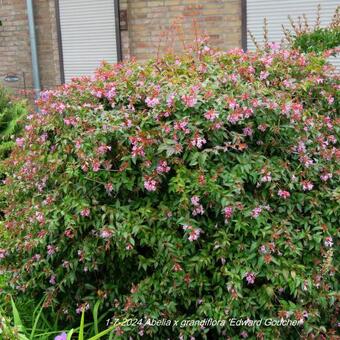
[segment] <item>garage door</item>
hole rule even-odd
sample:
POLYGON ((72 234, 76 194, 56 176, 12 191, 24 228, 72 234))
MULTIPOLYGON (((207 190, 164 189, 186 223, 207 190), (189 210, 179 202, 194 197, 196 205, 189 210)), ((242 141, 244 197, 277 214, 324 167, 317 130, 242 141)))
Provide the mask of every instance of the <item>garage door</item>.
POLYGON ((116 33, 115 10, 115 0, 59 0, 59 11, 62 51, 64 70, 65 82, 69 82, 71 78, 84 75, 91 75, 100 64, 101 61, 105 60, 109 62, 117 62, 117 44, 116 33))
MULTIPOLYGON (((317 6, 321 4, 321 26, 328 24, 331 20, 337 6, 339 6, 339 0, 247 0, 247 28, 256 38, 257 42, 263 42, 263 22, 264 18, 267 18, 268 26, 268 37, 270 42, 280 42, 283 36, 282 24, 287 28, 291 27, 289 23, 288 16, 290 15, 294 21, 296 20, 304 14, 306 14, 310 25, 315 25, 317 14, 317 6)), ((255 47, 248 33, 247 40, 247 47, 250 49, 254 49, 255 47)), ((340 59, 339 56, 331 61, 336 64, 339 70, 340 68, 340 59)))

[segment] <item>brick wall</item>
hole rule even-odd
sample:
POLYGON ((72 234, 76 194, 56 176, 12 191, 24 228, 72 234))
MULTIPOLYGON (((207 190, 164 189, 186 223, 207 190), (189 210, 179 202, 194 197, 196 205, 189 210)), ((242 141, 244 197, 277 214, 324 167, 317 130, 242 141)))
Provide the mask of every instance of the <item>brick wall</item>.
MULTIPOLYGON (((31 56, 26 1, 22 0, 0 0, 0 19, 3 23, 0 27, 0 82, 6 86, 11 87, 15 90, 20 90, 24 89, 31 90, 33 86, 31 56), (10 74, 19 76, 19 81, 14 83, 4 82, 4 77, 10 74)), ((60 83, 59 57, 55 19, 55 4, 54 0, 34 0, 35 19, 41 83, 42 88, 51 88, 60 83)))
MULTIPOLYGON (((210 36, 212 45, 222 49, 241 46, 241 0, 211 0, 207 1, 189 0, 120 0, 120 9, 127 12, 127 27, 121 33, 123 58, 135 57, 141 61, 169 51, 181 51, 184 44, 192 43, 197 35, 206 33, 210 36)), ((0 19, 4 23, 0 28, 0 83, 2 83, 5 75, 14 74, 20 78, 18 83, 4 83, 8 86, 21 89, 32 89, 32 72, 26 1, 22 0, 0 0, 0 19)), ((55 0, 33 0, 34 6, 39 63, 40 75, 42 88, 51 88, 61 83, 55 4, 55 0)))
POLYGON ((31 61, 28 51, 30 51, 26 6, 25 0, 3 0, 0 4, 0 19, 2 22, 0 29, 0 83, 4 83, 4 77, 9 74, 17 75, 19 78, 19 82, 13 83, 5 83, 5 84, 14 88, 24 88, 24 83, 31 88, 32 84, 31 61))
POLYGON ((197 33, 200 35, 206 32, 210 37, 210 43, 217 48, 225 49, 241 46, 241 0, 211 0, 207 1, 189 0, 124 0, 123 2, 128 11, 128 36, 122 37, 124 44, 129 44, 129 55, 136 57, 139 60, 144 60, 150 57, 167 52, 168 50, 181 51, 184 45, 193 42, 197 33))

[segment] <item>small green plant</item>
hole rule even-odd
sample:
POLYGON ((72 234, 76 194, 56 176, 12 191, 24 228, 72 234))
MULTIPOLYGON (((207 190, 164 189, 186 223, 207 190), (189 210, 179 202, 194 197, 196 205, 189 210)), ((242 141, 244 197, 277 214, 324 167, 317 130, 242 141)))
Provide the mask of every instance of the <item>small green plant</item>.
POLYGON ((327 26, 323 27, 320 26, 321 16, 320 12, 321 8, 320 5, 317 10, 317 17, 314 25, 309 25, 306 15, 304 15, 294 22, 290 16, 289 19, 291 28, 289 29, 284 28, 283 27, 286 39, 290 44, 292 48, 297 49, 304 53, 314 52, 321 55, 324 52, 340 46, 340 17, 339 13, 340 7, 337 7, 331 20, 327 26))
POLYGON ((306 53, 312 52, 321 53, 327 50, 329 50, 339 46, 340 44, 340 28, 320 28, 310 33, 304 33, 297 36, 293 40, 292 47, 300 50, 306 53))
POLYGON ((7 92, 3 87, 0 87, 0 160, 7 157, 15 142, 13 139, 15 135, 19 133, 21 129, 21 125, 20 123, 27 112, 27 110, 23 101, 13 101, 7 92))

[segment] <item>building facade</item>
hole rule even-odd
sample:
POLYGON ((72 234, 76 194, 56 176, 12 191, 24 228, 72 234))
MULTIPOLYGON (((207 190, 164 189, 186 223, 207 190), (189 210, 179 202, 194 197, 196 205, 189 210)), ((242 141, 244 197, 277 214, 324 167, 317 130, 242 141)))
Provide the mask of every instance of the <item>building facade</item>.
MULTIPOLYGON (((191 0, 0 0, 0 82, 16 90, 49 89, 69 81, 72 77, 92 73, 103 59, 113 62, 133 57, 140 61, 171 51, 181 51, 184 45, 193 41, 197 35, 207 34, 210 38, 210 45, 223 49, 238 47, 252 47, 252 43, 247 35, 248 28, 258 34, 262 28, 263 15, 268 17, 269 29, 274 34, 272 39, 279 39, 281 24, 287 24, 287 14, 300 15, 306 12, 313 17, 319 0, 209 0, 205 1, 191 0), (32 67, 32 47, 34 43, 37 51, 37 70, 40 84, 34 83, 34 64, 32 67), (32 7, 36 40, 32 40, 32 35, 28 27, 32 23, 28 13, 30 2, 32 7)), ((321 0, 325 13, 324 20, 329 20, 339 0, 321 0)))

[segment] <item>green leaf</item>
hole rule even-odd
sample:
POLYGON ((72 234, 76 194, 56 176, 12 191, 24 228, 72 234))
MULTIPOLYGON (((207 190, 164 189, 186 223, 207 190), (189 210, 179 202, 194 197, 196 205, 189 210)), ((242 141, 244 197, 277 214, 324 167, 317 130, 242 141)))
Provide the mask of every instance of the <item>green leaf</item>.
POLYGON ((118 324, 116 324, 112 326, 106 330, 105 330, 93 337, 87 340, 95 340, 99 339, 105 335, 109 333, 117 327, 122 326, 128 321, 123 321, 125 322, 122 322, 118 324))
POLYGON ((13 298, 11 296, 11 302, 13 317, 14 325, 20 330, 25 332, 25 328, 22 322, 18 311, 14 302, 13 298))
POLYGON ((98 300, 95 305, 93 311, 94 326, 95 334, 97 335, 99 333, 98 328, 98 310, 101 302, 98 300))
POLYGON ((67 336, 67 340, 71 340, 72 338, 73 332, 74 334, 74 329, 72 329, 68 332, 67 336))
POLYGON ((43 309, 42 305, 39 310, 38 314, 35 318, 34 323, 30 336, 30 340, 33 340, 34 338, 35 333, 38 323, 39 320, 43 309))
POLYGON ((84 340, 84 328, 85 314, 85 310, 83 309, 81 317, 81 321, 80 325, 79 334, 78 340, 84 340))

